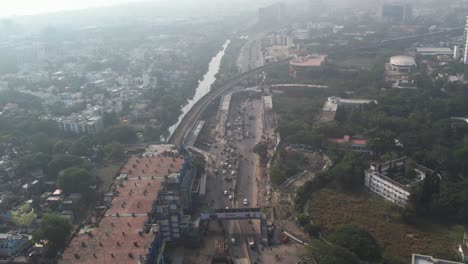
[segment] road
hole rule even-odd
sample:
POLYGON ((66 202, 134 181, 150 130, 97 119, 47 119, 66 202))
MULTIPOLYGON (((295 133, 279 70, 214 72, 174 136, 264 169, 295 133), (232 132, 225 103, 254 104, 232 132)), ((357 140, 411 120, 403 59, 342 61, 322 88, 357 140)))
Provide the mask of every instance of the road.
POLYGON ((254 39, 249 40, 242 48, 238 58, 237 64, 241 72, 246 72, 250 70, 264 65, 264 61, 262 49, 261 44, 261 36, 254 39))
MULTIPOLYGON (((223 189, 219 192, 222 196, 223 190, 227 190, 230 194, 221 198, 224 202, 223 206, 232 208, 253 207, 258 207, 258 188, 256 179, 260 174, 259 160, 256 154, 253 153, 252 149, 261 137, 263 128, 262 115, 263 108, 262 100, 250 100, 243 102, 241 108, 238 101, 231 106, 228 122, 232 125, 227 129, 227 135, 219 138, 220 146, 227 143, 227 154, 233 148, 237 154, 240 154, 238 176, 236 177, 237 185, 237 192, 234 192, 235 188, 233 182, 228 182, 223 180, 223 189), (232 195, 233 199, 229 201, 229 195, 232 195), (244 205, 244 199, 247 199, 247 205, 244 205), (255 118, 248 118, 251 116, 255 118)), ((260 250, 259 243, 262 240, 259 220, 240 220, 236 221, 224 221, 223 225, 225 226, 227 239, 230 243, 230 254, 237 259, 243 259, 254 260, 261 258, 258 252, 260 250), (254 238, 256 246, 252 249, 248 247, 247 242, 249 237, 254 238)), ((227 161, 231 162, 224 153, 217 162, 227 161)))

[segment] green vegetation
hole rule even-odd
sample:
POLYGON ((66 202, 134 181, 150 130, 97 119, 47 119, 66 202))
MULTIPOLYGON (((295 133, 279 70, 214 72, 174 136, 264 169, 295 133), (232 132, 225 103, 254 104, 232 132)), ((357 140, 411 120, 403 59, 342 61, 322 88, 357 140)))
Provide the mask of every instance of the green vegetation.
POLYGON ((237 61, 238 57, 243 45, 245 44, 246 40, 240 39, 235 39, 230 42, 226 49, 224 56, 221 61, 219 72, 216 76, 216 80, 212 87, 216 88, 219 87, 226 82, 236 77, 239 72, 239 69, 237 65, 237 61))
POLYGON ((355 255, 344 248, 334 245, 325 243, 315 240, 308 246, 306 256, 315 259, 317 263, 322 264, 356 264, 360 263, 358 258, 355 255))
POLYGON ((192 166, 200 173, 201 173, 205 172, 206 166, 206 161, 204 157, 202 156, 196 156, 192 161, 192 166))
POLYGON ((84 163, 83 159, 77 156, 71 155, 59 155, 54 157, 53 157, 51 161, 48 164, 47 171, 50 178, 56 179, 60 171, 72 167, 77 167, 83 165, 84 163))
POLYGON ((340 246, 346 249, 355 254, 362 260, 372 262, 380 261, 382 258, 382 250, 375 239, 367 230, 363 229, 353 226, 343 226, 335 231, 327 237, 328 240, 336 245, 340 246))
POLYGON ((124 145, 114 142, 115 143, 111 143, 104 146, 103 151, 106 158, 106 159, 114 161, 121 161, 125 158, 124 149, 124 145))
POLYGON ((91 171, 92 175, 96 175, 96 180, 98 184, 98 188, 97 191, 98 193, 102 193, 106 192, 109 187, 112 183, 115 175, 117 175, 123 163, 119 162, 106 163, 107 163, 102 164, 97 168, 96 169, 91 171))
POLYGON ((127 144, 134 143, 137 141, 137 137, 136 132, 131 126, 123 125, 118 125, 107 128, 103 133, 97 136, 99 137, 101 142, 118 142, 122 144, 127 144))
POLYGON ((286 96, 282 95, 274 96, 274 100, 275 110, 279 116, 278 130, 285 141, 289 143, 306 144, 319 148, 323 145, 323 136, 319 132, 320 128, 315 125, 314 122, 322 107, 325 97, 319 92, 312 92, 312 94, 294 93, 290 93, 286 96))
POLYGON ((63 189, 65 193, 69 194, 72 193, 81 193, 85 195, 90 194, 90 185, 96 184, 94 178, 87 169, 71 167, 64 170, 60 172, 58 177, 57 182, 58 187, 63 189))
POLYGON ((308 160, 303 153, 296 151, 286 151, 282 149, 278 151, 276 159, 273 165, 270 170, 270 176, 273 184, 278 185, 282 183, 287 179, 303 171, 308 167, 308 160))
POLYGON ((22 204, 17 210, 12 211, 12 215, 13 221, 16 225, 23 227, 29 227, 36 218, 36 214, 34 210, 34 208, 32 208, 31 204, 27 203, 22 204))
POLYGON ((439 258, 457 260, 453 245, 460 242, 463 236, 463 226, 440 225, 432 223, 427 219, 419 219, 416 225, 409 225, 401 220, 400 209, 380 197, 364 192, 358 194, 340 191, 330 188, 322 188, 311 195, 309 207, 309 215, 314 224, 321 228, 321 234, 328 239, 338 229, 346 225, 351 225, 366 230, 371 233, 383 250, 384 263, 408 263, 412 253, 417 252, 432 255, 439 258), (395 260, 390 262, 391 258, 395 260))
POLYGON ((52 214, 45 214, 42 218, 38 229, 34 230, 33 235, 33 239, 38 242, 43 240, 47 241, 45 248, 45 257, 49 259, 53 259, 57 253, 65 248, 67 239, 68 239, 72 230, 72 225, 68 221, 68 220, 60 216, 52 214))

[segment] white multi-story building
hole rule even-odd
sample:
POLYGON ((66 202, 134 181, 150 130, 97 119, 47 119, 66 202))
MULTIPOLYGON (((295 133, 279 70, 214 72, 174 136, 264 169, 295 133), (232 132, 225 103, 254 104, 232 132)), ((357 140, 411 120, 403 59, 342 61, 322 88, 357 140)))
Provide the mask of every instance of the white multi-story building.
POLYGON ((71 115, 71 116, 59 118, 57 119, 57 123, 60 129, 66 133, 81 134, 94 134, 99 132, 103 129, 102 116, 91 116, 75 115, 71 115))
POLYGON ((404 175, 405 171, 405 165, 406 157, 402 157, 388 162, 379 164, 375 163, 372 163, 370 168, 365 171, 365 178, 364 185, 378 195, 400 206, 405 206, 407 203, 412 192, 413 187, 417 185, 423 181, 427 174, 434 172, 419 165, 413 170, 416 172, 416 176, 412 178, 405 178, 406 182, 404 183, 397 181, 394 176, 397 174, 404 175))
POLYGON ((300 40, 305 40, 310 39, 310 30, 306 29, 298 29, 293 32, 293 34, 294 38, 300 40))
POLYGON ((288 47, 293 46, 293 42, 291 38, 286 35, 282 34, 270 34, 262 39, 262 45, 264 48, 276 46, 284 46, 288 47))
POLYGON ((99 106, 93 106, 88 105, 86 110, 85 110, 80 113, 73 113, 72 115, 53 118, 57 123, 58 127, 63 131, 67 133, 80 134, 94 134, 102 131, 104 127, 102 117, 103 112, 103 108, 99 106))
POLYGON ((468 64, 468 15, 466 18, 466 22, 464 36, 463 43, 464 41, 463 52, 463 62, 464 64, 468 64))
POLYGON ((453 56, 454 60, 462 60, 464 64, 468 64, 468 16, 466 16, 466 21, 465 25, 464 36, 462 42, 455 45, 454 44, 453 52, 453 56))

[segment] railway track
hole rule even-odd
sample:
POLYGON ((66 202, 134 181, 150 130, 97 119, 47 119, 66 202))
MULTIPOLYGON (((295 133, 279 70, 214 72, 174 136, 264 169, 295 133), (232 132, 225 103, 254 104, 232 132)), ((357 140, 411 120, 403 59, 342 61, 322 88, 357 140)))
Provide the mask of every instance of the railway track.
POLYGON ((212 90, 198 101, 193 106, 185 115, 180 123, 171 135, 167 141, 168 144, 172 144, 177 145, 183 144, 186 137, 187 132, 191 131, 191 130, 200 117, 201 113, 204 111, 211 101, 212 101, 217 97, 228 91, 240 82, 249 78, 257 74, 265 69, 285 62, 289 60, 284 60, 256 68, 241 74, 220 88, 215 90, 212 90))

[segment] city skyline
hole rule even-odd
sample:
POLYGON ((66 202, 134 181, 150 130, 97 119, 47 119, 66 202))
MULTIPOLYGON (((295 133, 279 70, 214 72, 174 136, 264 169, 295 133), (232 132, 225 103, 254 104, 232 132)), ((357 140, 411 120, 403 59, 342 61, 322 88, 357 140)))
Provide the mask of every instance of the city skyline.
MULTIPOLYGON (((5 18, 21 16, 39 15, 43 14, 59 12, 64 11, 76 10, 100 7, 111 6, 115 5, 128 3, 133 2, 137 2, 140 0, 83 0, 79 1, 67 0, 62 1, 56 0, 43 0, 39 1, 23 0, 16 1, 10 1, 2 3, 2 7, 0 11, 0 18, 5 18)), ((155 1, 161 1, 159 0, 152 0, 155 1)))

